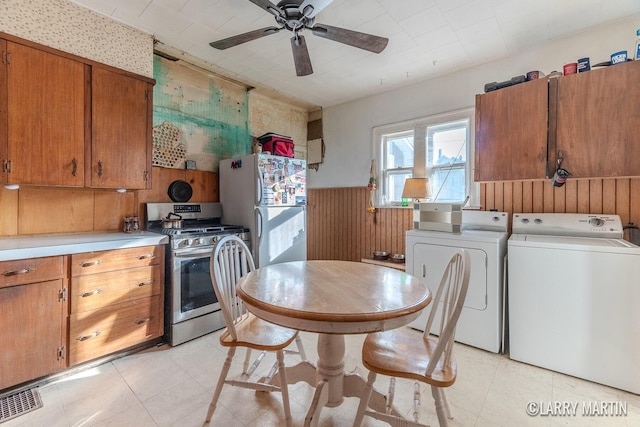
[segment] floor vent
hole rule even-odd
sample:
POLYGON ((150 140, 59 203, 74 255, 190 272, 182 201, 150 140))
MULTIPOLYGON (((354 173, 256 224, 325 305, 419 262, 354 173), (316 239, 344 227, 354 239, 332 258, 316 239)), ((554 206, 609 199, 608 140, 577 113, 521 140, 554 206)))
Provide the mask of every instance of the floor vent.
POLYGON ((30 389, 0 398, 0 423, 2 423, 39 408, 43 406, 38 390, 30 389))

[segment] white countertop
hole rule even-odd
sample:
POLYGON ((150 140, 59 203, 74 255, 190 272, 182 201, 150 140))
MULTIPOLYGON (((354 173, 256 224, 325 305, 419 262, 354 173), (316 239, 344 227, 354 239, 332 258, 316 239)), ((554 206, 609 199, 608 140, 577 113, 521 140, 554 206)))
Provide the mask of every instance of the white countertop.
POLYGON ((33 258, 87 252, 166 244, 170 241, 167 235, 143 231, 131 233, 117 232, 86 233, 55 235, 46 235, 11 237, 0 238, 0 261, 33 258))

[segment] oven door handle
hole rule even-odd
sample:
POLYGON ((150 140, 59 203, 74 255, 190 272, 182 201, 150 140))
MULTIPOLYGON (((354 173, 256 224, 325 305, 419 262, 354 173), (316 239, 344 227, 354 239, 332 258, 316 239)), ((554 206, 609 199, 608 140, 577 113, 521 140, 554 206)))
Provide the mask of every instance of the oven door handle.
POLYGON ((202 251, 192 251, 181 253, 174 253, 174 257, 177 258, 200 258, 204 256, 210 257, 212 252, 211 248, 210 250, 202 251))

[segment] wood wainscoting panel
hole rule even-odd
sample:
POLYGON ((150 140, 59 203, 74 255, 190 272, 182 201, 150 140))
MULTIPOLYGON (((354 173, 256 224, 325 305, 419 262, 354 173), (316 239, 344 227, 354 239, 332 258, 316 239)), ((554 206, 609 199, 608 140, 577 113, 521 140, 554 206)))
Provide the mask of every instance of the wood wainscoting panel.
POLYGON ((168 189, 171 183, 176 180, 182 180, 187 182, 192 186, 193 192, 192 197, 188 202, 219 202, 219 195, 218 172, 180 169, 158 167, 154 166, 152 169, 152 189, 136 191, 137 197, 137 213, 141 219, 145 217, 145 204, 149 202, 156 203, 172 203, 168 193, 168 189))
POLYGON ((48 187, 23 187, 19 190, 18 219, 18 234, 22 235, 29 234, 58 233, 85 232, 93 231, 94 209, 94 191, 63 189, 48 187))
POLYGON ((364 258, 371 258, 374 251, 383 250, 392 253, 405 253, 405 232, 413 227, 411 208, 387 208, 377 209, 375 213, 367 212, 370 191, 365 187, 342 188, 310 189, 308 193, 308 231, 307 242, 308 259, 328 259, 358 261, 364 258))
POLYGON ((192 187, 193 191, 192 199, 189 201, 196 202, 215 202, 219 201, 219 194, 218 173, 208 171, 194 170, 185 170, 185 181, 189 183, 192 187))
POLYGON ((0 186, 0 236, 15 236, 18 232, 18 190, 8 190, 0 186))
POLYGON ((590 179, 568 179, 563 187, 554 187, 549 180, 510 181, 506 182, 489 182, 481 183, 481 210, 488 210, 494 209, 507 212, 511 215, 515 213, 547 212, 554 213, 575 213, 616 214, 620 216, 623 226, 629 223, 640 224, 640 178, 594 178, 590 179))
MULTIPOLYGON (((122 230, 124 225, 124 217, 138 215, 135 211, 135 194, 130 191, 123 193, 119 193, 115 191, 95 191, 94 214, 94 219, 93 230, 122 230)), ((144 218, 139 218, 139 221, 144 221, 144 218)))

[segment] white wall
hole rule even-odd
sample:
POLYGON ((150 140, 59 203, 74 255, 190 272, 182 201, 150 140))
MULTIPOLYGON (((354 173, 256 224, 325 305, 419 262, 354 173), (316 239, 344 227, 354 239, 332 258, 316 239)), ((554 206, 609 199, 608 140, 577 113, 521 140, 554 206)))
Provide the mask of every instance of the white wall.
POLYGON ((372 143, 372 127, 474 106, 476 94, 483 93, 485 82, 504 81, 532 70, 539 70, 547 74, 555 70, 561 71, 564 64, 588 56, 593 64, 610 60, 610 54, 622 50, 632 52, 636 39, 635 34, 640 25, 640 15, 626 20, 554 41, 546 45, 503 60, 485 64, 438 78, 325 109, 323 113, 323 133, 326 146, 325 158, 318 171, 309 171, 308 188, 322 188, 366 186, 369 176, 370 163, 373 156, 372 143))

